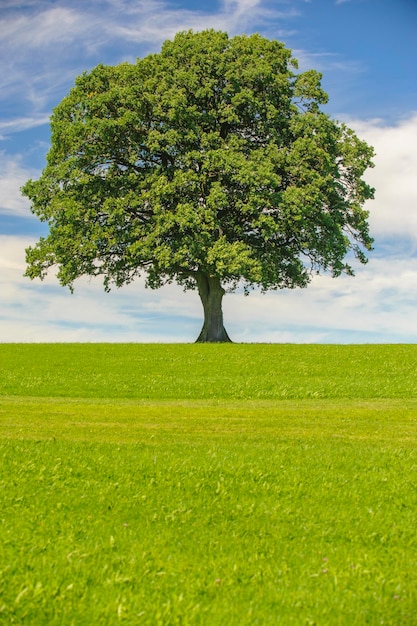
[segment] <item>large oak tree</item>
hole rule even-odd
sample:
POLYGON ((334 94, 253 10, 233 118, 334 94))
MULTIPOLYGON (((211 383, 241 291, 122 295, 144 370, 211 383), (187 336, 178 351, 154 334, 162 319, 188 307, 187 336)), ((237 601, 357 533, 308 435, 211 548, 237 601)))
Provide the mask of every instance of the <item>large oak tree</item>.
POLYGON ((349 258, 356 256, 363 263, 372 245, 364 203, 374 193, 361 177, 371 164, 373 150, 348 128, 332 119, 319 108, 328 101, 320 83, 321 75, 314 71, 296 73, 297 63, 283 43, 256 35, 229 38, 226 33, 211 30, 197 33, 183 32, 164 44, 160 53, 116 66, 99 66, 76 79, 75 86, 55 109, 51 118, 51 147, 41 179, 27 182, 22 192, 31 199, 33 212, 49 225, 49 234, 27 250, 27 276, 43 278, 51 266, 57 266, 59 282, 72 288, 74 280, 83 275, 103 275, 105 288, 127 284, 143 273, 151 289, 173 281, 188 289, 197 289, 204 307, 204 325, 197 341, 228 341, 221 308, 224 291, 257 287, 264 290, 307 286, 313 273, 329 271, 335 276, 353 272, 349 258))

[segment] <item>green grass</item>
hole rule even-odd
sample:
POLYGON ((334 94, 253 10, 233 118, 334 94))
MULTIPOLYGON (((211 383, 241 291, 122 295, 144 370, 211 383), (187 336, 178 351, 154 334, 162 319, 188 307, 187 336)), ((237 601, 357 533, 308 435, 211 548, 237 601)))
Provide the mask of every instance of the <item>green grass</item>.
POLYGON ((2 344, 0 348, 0 394, 7 395, 97 398, 180 399, 225 399, 394 398, 417 397, 417 345, 357 346, 317 345, 263 345, 233 344, 229 345, 191 344, 168 345, 78 344, 61 345, 57 344, 2 344))
POLYGON ((417 624, 417 346, 167 345, 0 345, 0 623, 30 625, 182 625, 233 626, 261 624, 336 626, 417 624))

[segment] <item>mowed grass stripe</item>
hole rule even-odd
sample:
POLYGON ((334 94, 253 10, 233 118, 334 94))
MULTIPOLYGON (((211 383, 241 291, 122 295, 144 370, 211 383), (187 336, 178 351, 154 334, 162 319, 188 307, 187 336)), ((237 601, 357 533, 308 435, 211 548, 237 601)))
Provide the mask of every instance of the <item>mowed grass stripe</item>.
POLYGON ((65 439, 83 441, 130 443, 156 437, 160 440, 166 437, 183 438, 190 442, 195 436, 272 437, 279 439, 304 438, 356 439, 365 438, 371 441, 384 441, 396 446, 401 442, 414 445, 417 441, 417 400, 399 400, 337 401, 333 400, 287 401, 276 402, 272 401, 124 401, 13 397, 0 397, 0 438, 11 439, 65 439))
POLYGON ((360 346, 316 345, 233 344, 229 345, 188 344, 4 344, 0 346, 0 395, 52 397, 164 399, 252 399, 385 398, 417 398, 417 345, 364 345, 360 346))

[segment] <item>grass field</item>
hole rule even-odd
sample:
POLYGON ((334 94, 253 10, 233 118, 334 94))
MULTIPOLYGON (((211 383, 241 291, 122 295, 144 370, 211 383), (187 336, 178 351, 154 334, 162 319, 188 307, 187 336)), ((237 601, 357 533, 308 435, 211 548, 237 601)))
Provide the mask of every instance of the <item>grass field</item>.
POLYGON ((0 623, 36 626, 165 625, 249 626, 253 624, 312 625, 322 626, 417 625, 417 346, 171 345, 5 345, 0 345, 0 623))

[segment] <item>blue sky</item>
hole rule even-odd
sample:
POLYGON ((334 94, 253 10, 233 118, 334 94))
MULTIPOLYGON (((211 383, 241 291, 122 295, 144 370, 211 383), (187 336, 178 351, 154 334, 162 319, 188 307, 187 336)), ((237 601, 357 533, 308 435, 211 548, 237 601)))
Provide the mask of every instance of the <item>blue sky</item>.
POLYGON ((27 200, 21 197, 19 187, 29 178, 39 177, 49 146, 49 116, 53 107, 67 94, 76 76, 100 63, 115 64, 158 51, 162 42, 180 30, 214 28, 228 31, 230 35, 255 32, 285 42, 299 61, 301 70, 313 68, 323 72, 323 85, 329 95, 328 114, 350 125, 376 149, 375 167, 365 177, 376 189, 376 199, 368 206, 375 249, 367 266, 358 266, 355 278, 318 276, 307 289, 259 294, 227 294, 224 301, 225 325, 234 341, 359 343, 378 342, 417 342, 417 2, 413 0, 203 0, 198 3, 188 0, 2 0, 0 4, 0 225, 0 341, 194 341, 203 320, 197 293, 184 293, 175 284, 156 291, 146 290, 141 281, 106 295, 99 280, 80 279, 72 296, 52 275, 43 282, 24 279, 24 249, 45 233, 45 228, 30 213, 27 200))

